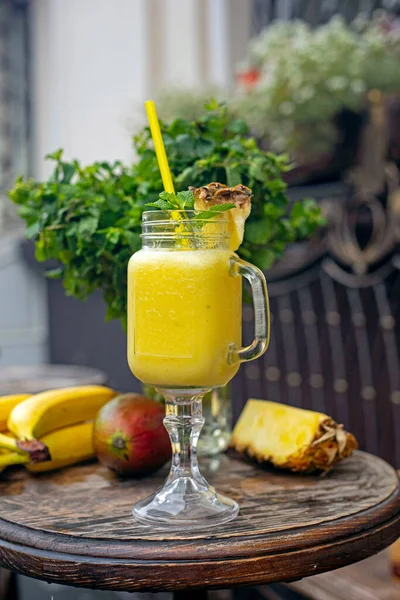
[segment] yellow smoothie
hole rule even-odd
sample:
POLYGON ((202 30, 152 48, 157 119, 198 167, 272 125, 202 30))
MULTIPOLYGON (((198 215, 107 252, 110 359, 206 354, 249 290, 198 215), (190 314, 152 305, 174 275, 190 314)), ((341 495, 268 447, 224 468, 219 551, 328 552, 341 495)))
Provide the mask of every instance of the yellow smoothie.
POLYGON ((133 255, 128 265, 128 362, 133 374, 144 383, 162 387, 216 387, 224 385, 236 374, 240 364, 229 365, 227 360, 230 345, 241 346, 241 276, 233 277, 229 275, 229 260, 232 254, 229 250, 209 249, 189 250, 142 249, 133 255))

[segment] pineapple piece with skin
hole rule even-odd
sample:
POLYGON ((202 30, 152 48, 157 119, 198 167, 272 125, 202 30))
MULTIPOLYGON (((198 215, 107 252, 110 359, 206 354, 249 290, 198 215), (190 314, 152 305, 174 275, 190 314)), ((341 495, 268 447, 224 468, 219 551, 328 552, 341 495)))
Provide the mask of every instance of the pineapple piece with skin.
POLYGON ((231 447, 241 453, 246 453, 261 462, 268 462, 279 468, 303 472, 328 471, 340 460, 352 454, 353 450, 358 447, 357 441, 353 435, 343 430, 343 426, 338 424, 327 415, 308 410, 301 409, 269 401, 249 399, 234 429, 231 440, 231 447))
POLYGON ((251 204, 252 190, 244 185, 239 184, 234 187, 229 187, 224 184, 216 182, 212 182, 207 185, 199 188, 189 187, 189 190, 193 192, 194 196, 194 206, 196 210, 206 210, 215 205, 227 203, 232 203, 236 206, 223 214, 223 218, 228 218, 228 228, 230 236, 230 249, 236 252, 243 240, 245 222, 251 211, 251 204))

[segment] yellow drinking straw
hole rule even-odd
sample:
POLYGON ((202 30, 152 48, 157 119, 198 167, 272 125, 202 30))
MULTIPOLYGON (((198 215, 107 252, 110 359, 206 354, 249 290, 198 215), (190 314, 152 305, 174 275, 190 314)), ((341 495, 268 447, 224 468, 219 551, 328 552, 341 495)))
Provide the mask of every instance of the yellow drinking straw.
POLYGON ((145 101, 145 106, 151 132, 155 150, 162 179, 165 192, 175 193, 167 157, 166 154, 155 105, 152 100, 145 101))

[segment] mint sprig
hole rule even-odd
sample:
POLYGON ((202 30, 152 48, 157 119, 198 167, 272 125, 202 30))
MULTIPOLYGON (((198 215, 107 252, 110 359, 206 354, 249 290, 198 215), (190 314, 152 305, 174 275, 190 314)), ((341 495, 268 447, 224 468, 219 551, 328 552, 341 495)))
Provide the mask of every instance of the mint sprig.
POLYGON ((192 210, 194 207, 194 196, 192 192, 188 190, 184 191, 181 191, 176 194, 174 193, 164 191, 159 194, 159 198, 154 202, 146 204, 148 206, 161 209, 162 210, 192 210))
MULTIPOLYGON (((164 191, 159 194, 159 199, 154 202, 146 204, 147 206, 166 211, 177 210, 194 210, 194 194, 190 191, 181 191, 176 194, 164 191)), ((206 220, 214 217, 235 207, 235 203, 226 203, 211 206, 210 208, 196 214, 192 219, 199 220, 206 220)))

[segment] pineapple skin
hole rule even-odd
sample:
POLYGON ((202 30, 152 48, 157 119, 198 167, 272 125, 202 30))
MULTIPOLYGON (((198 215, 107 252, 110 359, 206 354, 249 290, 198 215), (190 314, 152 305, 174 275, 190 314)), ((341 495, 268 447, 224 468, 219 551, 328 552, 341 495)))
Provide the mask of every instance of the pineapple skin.
POLYGON ((312 411, 292 407, 269 401, 249 399, 234 429, 231 440, 231 447, 240 453, 245 453, 259 461, 269 463, 279 468, 297 472, 310 473, 318 471, 327 472, 342 459, 350 456, 358 446, 356 439, 352 434, 344 431, 342 426, 326 415, 312 411))

